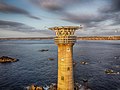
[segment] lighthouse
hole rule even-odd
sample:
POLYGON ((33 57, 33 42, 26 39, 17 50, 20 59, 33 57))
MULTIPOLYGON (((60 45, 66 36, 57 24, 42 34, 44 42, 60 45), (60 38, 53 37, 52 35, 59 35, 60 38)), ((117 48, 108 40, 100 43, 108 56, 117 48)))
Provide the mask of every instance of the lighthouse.
POLYGON ((74 85, 73 70, 73 45, 75 44, 76 40, 76 36, 74 35, 75 31, 82 28, 81 26, 61 26, 59 27, 53 27, 48 29, 53 30, 54 30, 56 34, 56 35, 55 39, 54 37, 55 43, 58 47, 58 77, 57 86, 57 90, 74 90, 74 85))

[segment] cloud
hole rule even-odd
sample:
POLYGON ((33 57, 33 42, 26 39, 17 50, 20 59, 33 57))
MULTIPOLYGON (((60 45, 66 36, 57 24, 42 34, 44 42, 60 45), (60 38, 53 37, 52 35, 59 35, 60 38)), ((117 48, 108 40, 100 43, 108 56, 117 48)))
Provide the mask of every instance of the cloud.
POLYGON ((120 12, 120 0, 106 0, 108 1, 108 5, 101 9, 101 12, 107 13, 111 13, 111 12, 115 13, 116 12, 120 12))
POLYGON ((29 1, 38 6, 49 11, 58 12, 63 11, 69 7, 71 7, 76 4, 80 4, 92 2, 95 0, 29 0, 29 1))
MULTIPOLYGON (((77 24, 81 23, 88 27, 88 28, 95 27, 102 27, 98 25, 103 22, 108 20, 112 21, 112 24, 108 24, 114 26, 115 26, 120 24, 120 0, 107 0, 103 2, 107 4, 103 5, 103 7, 100 7, 98 8, 96 13, 98 14, 92 13, 94 14, 90 13, 89 14, 87 13, 76 13, 78 12, 74 13, 68 13, 67 11, 63 11, 63 15, 62 20, 68 21, 73 23, 77 23, 77 24)), ((91 5, 94 5, 94 2, 98 0, 93 0, 90 2, 89 3, 91 3, 91 5)), ((89 2, 88 1, 90 0, 84 0, 84 2, 82 2, 82 4, 87 3, 89 2)), ((79 5, 78 9, 80 7, 79 5)))
POLYGON ((107 18, 113 20, 113 24, 110 25, 119 25, 120 23, 120 0, 108 0, 108 4, 99 10, 101 14, 104 14, 102 15, 106 16, 110 18, 107 18))
POLYGON ((57 14, 61 15, 61 18, 59 19, 67 21, 74 23, 80 23, 78 24, 82 23, 87 25, 85 26, 93 27, 91 26, 96 26, 97 23, 103 20, 105 20, 105 16, 101 15, 97 16, 90 14, 92 15, 88 14, 82 14, 72 13, 72 14, 67 12, 67 9, 73 7, 71 6, 75 7, 73 6, 78 6, 79 9, 80 7, 80 5, 88 3, 92 3, 96 1, 94 0, 28 0, 30 1, 34 4, 38 6, 39 6, 39 7, 54 13, 57 14))
POLYGON ((120 12, 120 0, 112 0, 112 4, 113 2, 112 7, 113 8, 112 11, 119 12, 120 12))
POLYGON ((6 21, 0 20, 0 26, 14 26, 15 27, 24 25, 24 24, 16 22, 6 21))
POLYGON ((6 21, 0 20, 0 28, 4 28, 12 31, 16 31, 27 32, 31 32, 35 30, 34 28, 21 23, 10 21, 6 21))
POLYGON ((3 29, 7 30, 8 31, 13 31, 17 32, 15 31, 22 33, 37 33, 41 35, 41 34, 47 36, 45 35, 49 36, 47 35, 51 36, 49 35, 54 35, 54 32, 52 32, 49 30, 43 30, 37 29, 33 27, 20 23, 11 21, 6 21, 0 20, 0 28, 3 29))
POLYGON ((30 26, 26 25, 22 23, 10 21, 6 21, 0 20, 0 28, 4 28, 9 30, 14 31, 27 32, 39 32, 40 30, 30 26))
MULTIPOLYGON (((77 24, 81 24, 85 25, 87 30, 91 31, 92 30, 97 32, 95 33, 103 32, 101 31, 108 33, 113 31, 114 33, 114 30, 112 29, 107 28, 107 27, 112 26, 115 28, 116 28, 116 25, 120 25, 120 0, 89 0, 28 0, 30 1, 35 5, 41 8, 42 9, 49 11, 60 16, 60 18, 58 19, 70 22, 77 24), (87 9, 84 9, 84 13, 82 13, 81 8, 85 8, 87 9), (75 10, 74 6, 75 7, 78 8, 76 9, 80 8, 79 10, 75 10), (97 10, 93 12, 90 12, 94 10, 97 10)), ((91 32, 94 33, 96 32, 91 32)))
POLYGON ((59 0, 31 0, 29 1, 36 5, 44 9, 51 11, 60 11, 64 9, 63 3, 59 0))
POLYGON ((103 15, 99 15, 85 14, 80 14, 76 15, 78 14, 74 14, 66 13, 68 14, 64 15, 65 16, 61 19, 64 20, 68 21, 79 24, 84 24, 88 27, 96 27, 98 23, 107 19, 109 17, 107 17, 103 15))
POLYGON ((0 1, 0 12, 3 13, 10 14, 8 13, 20 14, 25 15, 31 18, 35 19, 40 20, 40 18, 32 15, 28 12, 27 11, 14 6, 7 4, 4 2, 0 1))
POLYGON ((94 26, 92 27, 96 26, 97 23, 102 21, 107 19, 104 18, 106 18, 106 14, 105 16, 101 14, 100 15, 88 14, 84 14, 80 13, 80 14, 76 12, 77 13, 70 13, 66 10, 73 8, 72 7, 78 6, 76 7, 81 8, 81 7, 83 4, 85 8, 85 4, 89 4, 88 3, 92 4, 96 1, 98 0, 30 0, 32 3, 38 6, 39 6, 39 7, 54 13, 57 14, 61 15, 61 18, 59 19, 67 21, 74 23, 80 23, 78 24, 82 23, 87 25, 86 26, 90 27, 94 26))

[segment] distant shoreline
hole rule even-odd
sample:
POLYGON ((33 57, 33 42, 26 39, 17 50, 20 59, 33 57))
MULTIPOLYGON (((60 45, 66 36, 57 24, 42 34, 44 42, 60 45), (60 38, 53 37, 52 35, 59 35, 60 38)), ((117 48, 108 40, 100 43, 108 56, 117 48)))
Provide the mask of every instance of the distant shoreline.
POLYGON ((0 38, 0 40, 41 40, 50 39, 54 39, 54 37, 14 37, 16 38, 12 37, 14 38, 0 38))
MULTIPOLYGON (((120 40, 120 36, 83 36, 81 37, 77 37, 77 40, 120 40)), ((15 37, 11 38, 0 38, 0 40, 45 40, 54 39, 54 37, 15 37)))

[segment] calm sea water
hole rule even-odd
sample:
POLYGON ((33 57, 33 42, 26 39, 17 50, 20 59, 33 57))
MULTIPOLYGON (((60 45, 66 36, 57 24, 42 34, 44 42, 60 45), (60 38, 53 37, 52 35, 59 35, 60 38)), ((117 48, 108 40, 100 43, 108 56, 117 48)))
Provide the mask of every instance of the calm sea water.
MULTIPOLYGON (((0 56, 8 56, 17 58, 20 60, 17 62, 4 64, 0 64, 0 90, 23 90, 23 88, 29 85, 34 84, 36 85, 43 86, 46 84, 55 83, 57 82, 57 47, 52 40, 34 40, 36 41, 28 40, 23 40, 3 41, 1 39, 0 44, 0 56), (41 49, 49 49, 49 51, 45 52, 40 52, 41 49), (51 61, 47 59, 50 58, 55 58, 55 60, 51 61)), ((120 75, 106 75, 104 72, 105 69, 112 69, 120 72, 120 68, 115 68, 116 65, 120 66, 120 58, 116 59, 113 57, 117 56, 120 56, 120 41, 78 41, 74 46, 73 57, 75 62, 77 62, 76 66, 74 68, 74 74, 75 82, 77 82, 82 83, 82 79, 88 79, 89 81, 89 85, 92 89, 93 90, 120 90, 120 75), (89 65, 82 65, 81 66, 80 61, 87 61, 89 65)))

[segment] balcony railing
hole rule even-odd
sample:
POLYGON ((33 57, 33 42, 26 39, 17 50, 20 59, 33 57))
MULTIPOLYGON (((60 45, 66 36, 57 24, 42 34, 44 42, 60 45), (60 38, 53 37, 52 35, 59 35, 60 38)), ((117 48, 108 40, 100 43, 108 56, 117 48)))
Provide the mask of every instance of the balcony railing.
POLYGON ((74 36, 63 36, 59 37, 55 37, 54 39, 56 44, 74 44, 76 41, 76 37, 74 36))

